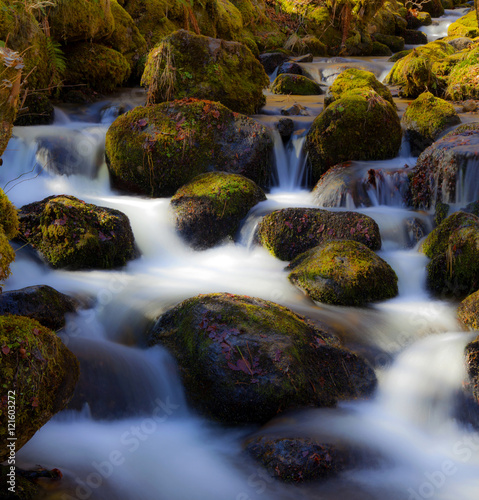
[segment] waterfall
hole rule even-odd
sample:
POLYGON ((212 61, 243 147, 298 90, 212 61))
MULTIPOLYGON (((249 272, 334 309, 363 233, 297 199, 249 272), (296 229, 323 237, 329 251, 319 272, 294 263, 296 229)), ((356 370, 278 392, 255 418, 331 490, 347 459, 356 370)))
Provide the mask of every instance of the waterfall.
POLYGON ((479 200, 479 159, 475 157, 469 157, 464 165, 458 169, 456 181, 456 190, 455 201, 458 206, 463 207, 469 203, 479 200))

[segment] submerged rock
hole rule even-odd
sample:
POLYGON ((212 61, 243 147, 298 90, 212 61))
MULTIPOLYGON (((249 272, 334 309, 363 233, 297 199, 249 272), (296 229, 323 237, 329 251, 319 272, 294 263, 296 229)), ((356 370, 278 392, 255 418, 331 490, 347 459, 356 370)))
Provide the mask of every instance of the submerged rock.
POLYGON ((194 98, 218 101, 233 111, 246 114, 254 114, 265 104, 263 89, 269 85, 269 79, 261 64, 246 46, 240 43, 202 36, 183 30, 179 30, 169 35, 149 53, 148 59, 142 79, 142 84, 148 88, 148 104, 155 104, 175 99, 194 98))
POLYGON ((307 208, 289 208, 272 212, 264 217, 258 226, 257 240, 278 259, 289 261, 303 252, 330 240, 353 240, 362 243, 373 250, 379 250, 381 246, 381 239, 378 226, 373 219, 365 215, 354 212, 333 212, 321 209, 307 208))
POLYGON ((106 157, 113 185, 119 188, 153 197, 172 196, 175 191, 198 175, 213 170, 239 174, 251 179, 262 187, 268 185, 270 179, 273 142, 267 128, 250 118, 231 111, 220 103, 193 99, 187 99, 143 107, 138 107, 118 117, 109 128, 106 137, 106 157))
POLYGON ((229 423, 264 423, 279 413, 288 409, 309 406, 332 406, 340 399, 365 397, 371 394, 377 384, 374 372, 362 358, 338 346, 337 339, 299 315, 286 308, 262 299, 224 293, 197 296, 184 301, 161 316, 150 332, 149 344, 162 344, 170 350, 178 362, 187 395, 196 408, 218 420, 229 423))
POLYGON ((136 256, 133 233, 127 216, 120 211, 87 203, 68 194, 49 197, 22 207, 19 214, 20 224, 20 239, 28 244, 40 254, 43 259, 54 268, 79 269, 109 269, 122 266, 136 256))
POLYGON ((297 256, 286 269, 291 270, 288 279, 302 290, 315 301, 336 305, 355 306, 362 306, 372 302, 394 298, 398 293, 397 276, 389 264, 360 242, 346 240, 328 242, 313 248, 297 256))
POLYGON ((53 415, 65 407, 72 395, 79 376, 78 362, 74 356, 54 333, 34 320, 18 316, 0 316, 0 344, 1 350, 0 377, 2 381, 0 423, 0 439, 1 443, 0 462, 6 460, 9 455, 8 442, 8 413, 9 403, 13 400, 8 396, 12 394, 15 405, 15 448, 17 452, 53 415))
POLYGON ((180 188, 172 198, 170 203, 175 215, 176 222, 175 226, 180 235, 195 249, 204 249, 209 248, 227 238, 234 238, 242 221, 253 206, 266 199, 264 192, 251 180, 239 175, 222 172, 211 172, 199 176, 180 188))

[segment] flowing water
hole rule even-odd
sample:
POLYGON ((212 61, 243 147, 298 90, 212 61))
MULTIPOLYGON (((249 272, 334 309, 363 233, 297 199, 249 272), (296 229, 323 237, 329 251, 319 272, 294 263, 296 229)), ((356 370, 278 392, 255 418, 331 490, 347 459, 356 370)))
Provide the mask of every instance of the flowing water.
MULTIPOLYGON (((139 90, 91 107, 57 110, 53 126, 17 127, 3 159, 0 181, 17 207, 53 194, 71 194, 91 203, 123 210, 130 219, 141 256, 122 269, 111 271, 52 271, 23 249, 19 249, 6 290, 46 283, 65 293, 87 298, 87 308, 69 316, 62 339, 82 362, 82 396, 71 409, 56 416, 18 453, 19 464, 61 468, 65 479, 48 492, 50 500, 182 500, 395 499, 476 500, 479 489, 479 434, 457 418, 456 400, 465 376, 463 349, 473 335, 461 330, 455 318, 456 304, 430 298, 424 287, 426 258, 417 251, 411 232, 411 219, 426 233, 431 230, 431 215, 405 209, 400 187, 405 181, 403 166, 413 167, 416 159, 404 154, 388 162, 355 163, 345 191, 314 194, 301 188, 307 162, 302 150, 306 131, 322 107, 322 97, 269 96, 265 114, 254 117, 273 129, 283 107, 299 101, 308 113, 294 118, 295 132, 287 145, 275 134, 276 185, 265 202, 258 204, 250 213, 235 242, 198 253, 186 247, 175 233, 168 200, 120 195, 111 189, 103 158, 105 130, 119 113, 141 103, 145 97, 139 90), (269 430, 287 437, 308 436, 344 443, 361 451, 362 460, 332 480, 299 486, 279 484, 242 452, 242 441, 257 428, 228 429, 206 421, 187 406, 174 362, 163 349, 145 347, 145 332, 151 321, 177 302, 202 292, 240 293, 277 302, 334 327, 346 345, 363 353, 377 369, 379 388, 372 401, 342 403, 335 409, 303 411, 272 424, 269 430), (373 217, 379 224, 384 244, 379 254, 389 262, 399 277, 399 297, 364 309, 316 305, 289 283, 283 263, 252 243, 254 229, 260 217, 276 208, 328 206, 332 210, 355 209, 373 217), (368 183, 372 169, 376 182, 368 183)), ((370 68, 382 76, 391 66, 383 58, 347 60, 318 60, 307 65, 308 72, 327 85, 344 63, 370 68)), ((465 202, 477 192, 471 187, 460 191, 465 202)), ((470 186, 467 170, 463 185, 470 186)))

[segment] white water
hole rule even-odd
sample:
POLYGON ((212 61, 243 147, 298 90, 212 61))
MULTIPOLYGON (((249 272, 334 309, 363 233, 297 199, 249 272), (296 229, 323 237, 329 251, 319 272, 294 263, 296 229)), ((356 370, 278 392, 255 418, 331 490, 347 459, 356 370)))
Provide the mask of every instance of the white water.
MULTIPOLYGON (((68 193, 92 203, 120 209, 129 216, 141 256, 121 270, 77 272, 52 271, 20 249, 6 290, 45 283, 65 292, 89 296, 92 307, 69 317, 64 340, 80 356, 104 357, 106 369, 90 374, 109 394, 116 385, 139 411, 105 419, 92 416, 102 396, 93 390, 82 412, 63 412, 45 425, 17 455, 21 464, 60 468, 66 477, 59 490, 50 494, 50 500, 228 500, 269 499, 402 500, 429 498, 436 500, 476 500, 479 489, 479 434, 458 425, 453 414, 454 397, 464 379, 462 350, 470 335, 458 332, 454 304, 431 300, 424 288, 426 258, 408 246, 405 221, 414 215, 430 230, 429 215, 404 209, 398 199, 382 192, 370 193, 372 207, 357 207, 378 222, 384 244, 380 255, 390 263, 399 277, 399 297, 364 309, 315 305, 288 282, 285 264, 251 243, 258 218, 274 209, 293 206, 317 206, 309 192, 299 189, 301 159, 298 135, 294 147, 276 144, 279 187, 252 211, 236 242, 198 253, 187 248, 175 233, 167 200, 118 195, 110 188, 106 166, 96 161, 108 124, 117 113, 115 103, 111 108, 59 113, 54 127, 15 128, 0 174, 1 185, 26 173, 7 186, 9 198, 18 206, 55 194, 68 193), (371 402, 343 404, 336 410, 310 410, 272 427, 286 436, 305 435, 352 444, 367 456, 354 468, 329 481, 296 487, 274 482, 261 467, 241 454, 242 439, 255 429, 223 429, 198 417, 185 406, 182 390, 170 360, 160 348, 146 349, 144 334, 149 321, 180 300, 201 293, 217 291, 248 294, 284 304, 334 327, 345 343, 363 350, 378 369, 380 383, 377 395, 371 402), (78 150, 83 167, 76 175, 58 176, 44 171, 36 162, 37 136, 60 134, 64 132, 86 141, 89 146, 78 150)), ((312 122, 312 117, 294 117, 297 130, 312 122)), ((387 170, 387 165, 374 162, 361 168, 387 170)), ((307 103, 312 115, 319 112, 318 103, 307 103)), ((267 108, 277 114, 277 100, 267 108)), ((407 161, 399 157, 396 167, 407 161)))

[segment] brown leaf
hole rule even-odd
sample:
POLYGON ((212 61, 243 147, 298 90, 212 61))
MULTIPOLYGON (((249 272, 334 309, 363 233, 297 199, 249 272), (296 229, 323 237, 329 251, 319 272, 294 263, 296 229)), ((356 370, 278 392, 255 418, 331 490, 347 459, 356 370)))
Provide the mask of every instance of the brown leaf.
POLYGON ((6 355, 8 355, 10 352, 10 347, 6 345, 2 346, 2 353, 6 355))

